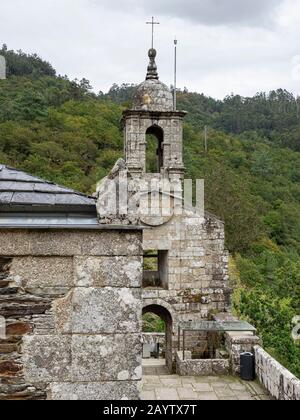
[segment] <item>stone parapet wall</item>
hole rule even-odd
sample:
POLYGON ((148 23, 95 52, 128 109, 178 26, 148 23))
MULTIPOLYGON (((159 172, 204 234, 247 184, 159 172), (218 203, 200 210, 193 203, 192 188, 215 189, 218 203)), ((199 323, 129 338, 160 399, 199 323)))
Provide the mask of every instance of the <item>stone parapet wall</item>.
POLYGON ((142 350, 141 329, 142 307, 141 289, 142 275, 141 232, 109 231, 42 231, 0 231, 0 315, 6 319, 6 337, 0 340, 0 399, 135 399, 139 398, 142 373, 142 350))
POLYGON ((230 374, 230 365, 229 360, 223 359, 213 359, 203 360, 199 359, 191 360, 191 352, 185 352, 185 360, 183 360, 183 351, 176 351, 176 370, 178 375, 183 376, 221 376, 230 374))
POLYGON ((259 346, 254 347, 255 352, 256 374, 259 380, 272 397, 278 400, 300 400, 300 380, 296 378, 293 374, 286 369, 266 352, 259 346))

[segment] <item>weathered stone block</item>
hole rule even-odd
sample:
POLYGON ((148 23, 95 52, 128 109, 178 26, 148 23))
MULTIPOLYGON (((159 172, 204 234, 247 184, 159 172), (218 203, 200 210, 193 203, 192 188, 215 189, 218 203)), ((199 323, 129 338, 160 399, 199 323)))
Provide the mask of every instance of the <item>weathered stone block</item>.
POLYGON ((24 374, 26 382, 31 383, 48 383, 54 381, 66 381, 70 380, 71 360, 71 337, 58 335, 56 336, 42 336, 25 336, 23 340, 22 353, 22 361, 24 368, 24 374))
POLYGON ((17 257, 13 259, 10 271, 10 276, 18 276, 22 283, 22 287, 27 288, 60 287, 69 287, 73 286, 73 259, 68 257, 17 257))
POLYGON ((127 257, 75 257, 75 282, 77 286, 84 287, 103 287, 107 286, 114 287, 123 287, 136 288, 141 286, 143 269, 142 257, 137 256, 127 257))
POLYGON ((44 232, 36 231, 28 232, 26 239, 30 241, 30 254, 33 256, 66 256, 81 255, 81 242, 85 237, 85 233, 77 233, 70 231, 49 231, 44 232))
POLYGON ((79 255, 102 256, 109 255, 107 256, 117 255, 121 256, 134 255, 142 255, 141 232, 137 231, 125 233, 120 231, 109 231, 105 230, 93 231, 82 231, 80 232, 72 231, 5 231, 1 230, 0 235, 0 255, 21 256, 72 256, 79 255))
POLYGON ((134 255, 135 256, 141 256, 143 255, 141 239, 141 232, 136 232, 124 234, 124 232, 112 231, 104 231, 100 233, 90 233, 82 238, 81 247, 81 251, 80 255, 101 256, 109 255, 124 256, 134 255))
POLYGON ((121 381, 119 382, 86 383, 84 384, 60 383, 52 383, 50 389, 48 399, 57 400, 92 400, 96 401, 103 400, 140 400, 141 385, 140 381, 121 381))
POLYGON ((187 360, 189 361, 184 361, 180 364, 179 369, 179 374, 182 376, 212 376, 213 374, 212 368, 212 364, 210 360, 200 360, 196 362, 197 361, 187 360))
POLYGON ((159 294, 159 290, 149 289, 143 289, 142 293, 143 297, 143 299, 156 299, 158 298, 160 293, 159 294))
POLYGON ((90 382, 113 381, 141 380, 142 376, 142 347, 140 334, 127 334, 123 335, 118 334, 114 335, 96 335, 92 336, 82 335, 75 335, 72 339, 72 380, 76 382, 90 382))
POLYGON ((214 375, 222 376, 229 375, 230 373, 230 364, 229 360, 226 360, 219 359, 215 360, 212 360, 212 370, 214 375))
POLYGON ((25 232, 21 231, 10 231, 0 230, 0 255, 8 256, 23 255, 30 255, 30 247, 29 234, 25 232))
POLYGON ((62 333, 89 334, 140 332, 142 313, 142 302, 140 289, 112 288, 107 288, 102 289, 94 288, 75 288, 66 298, 58 300, 54 303, 54 311, 58 328, 62 333))

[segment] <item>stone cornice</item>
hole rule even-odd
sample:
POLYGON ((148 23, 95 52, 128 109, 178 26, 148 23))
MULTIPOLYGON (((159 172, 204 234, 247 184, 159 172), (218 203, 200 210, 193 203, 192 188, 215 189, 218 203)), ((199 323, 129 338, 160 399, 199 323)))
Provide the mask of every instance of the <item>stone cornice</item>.
POLYGON ((123 111, 123 119, 125 119, 128 117, 132 117, 144 119, 152 119, 173 118, 183 118, 187 115, 187 111, 153 111, 133 110, 127 110, 123 111))

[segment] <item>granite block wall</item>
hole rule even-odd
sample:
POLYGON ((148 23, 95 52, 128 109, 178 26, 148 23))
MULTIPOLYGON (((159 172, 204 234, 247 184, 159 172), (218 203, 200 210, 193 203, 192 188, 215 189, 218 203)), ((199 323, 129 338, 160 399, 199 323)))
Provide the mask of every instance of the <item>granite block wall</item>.
MULTIPOLYGON (((169 222, 155 228, 144 230, 143 244, 144 250, 166 250, 168 254, 168 285, 164 288, 143 288, 143 307, 155 304, 161 306, 169 311, 172 319, 173 338, 172 336, 173 357, 175 360, 175 352, 178 348, 178 322, 183 321, 197 321, 212 319, 214 314, 225 312, 230 309, 230 299, 231 291, 228 285, 228 253, 224 247, 224 225, 215 218, 207 215, 204 219, 197 215, 185 214, 181 216, 174 216, 169 222)), ((189 342, 187 348, 191 350, 205 348, 206 337, 198 333, 189 335, 189 342)))
POLYGON ((142 346, 141 333, 142 301, 141 297, 142 261, 141 232, 137 231, 28 231, 0 231, 0 314, 6 325, 5 337, 0 337, 0 399, 139 399, 142 373, 142 346))

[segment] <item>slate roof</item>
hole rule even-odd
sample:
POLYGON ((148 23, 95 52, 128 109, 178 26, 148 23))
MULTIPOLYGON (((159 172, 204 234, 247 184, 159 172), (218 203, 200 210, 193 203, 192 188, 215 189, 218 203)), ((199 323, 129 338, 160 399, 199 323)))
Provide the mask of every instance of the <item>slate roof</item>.
POLYGON ((96 202, 95 198, 83 194, 73 190, 55 184, 33 176, 22 171, 0 164, 0 211, 34 211, 67 212, 96 213, 95 206, 96 202))

